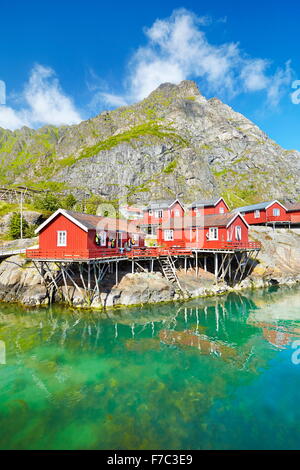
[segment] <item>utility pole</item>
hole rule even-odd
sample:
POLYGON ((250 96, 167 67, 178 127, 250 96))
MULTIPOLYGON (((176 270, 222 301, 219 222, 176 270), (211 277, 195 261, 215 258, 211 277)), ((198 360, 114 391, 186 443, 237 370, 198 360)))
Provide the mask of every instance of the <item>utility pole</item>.
POLYGON ((21 189, 20 204, 20 238, 23 239, 23 192, 21 189))

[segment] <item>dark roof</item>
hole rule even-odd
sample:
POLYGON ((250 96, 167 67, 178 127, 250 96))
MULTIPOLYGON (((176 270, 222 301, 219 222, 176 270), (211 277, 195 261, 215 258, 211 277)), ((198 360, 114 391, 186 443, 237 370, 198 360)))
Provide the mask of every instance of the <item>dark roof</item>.
POLYGON ((300 211, 300 202, 296 203, 286 203, 285 206, 287 208, 288 212, 296 211, 300 211))
POLYGON ((190 209, 196 207, 196 208, 203 207, 212 207, 216 206, 219 201, 222 200, 223 200, 227 207, 229 207, 228 206, 222 197, 217 197, 217 198, 205 200, 199 200, 194 202, 187 207, 190 209))
POLYGON ((264 202, 252 205, 247 206, 239 207, 233 210, 235 212, 239 212, 243 213, 244 212, 251 212, 257 210, 263 210, 267 207, 275 202, 278 202, 275 200, 272 201, 264 202))
POLYGON ((199 216, 177 217, 168 219, 164 221, 161 225, 162 229, 176 229, 198 227, 225 227, 238 215, 235 213, 227 213, 223 214, 215 214, 203 216, 199 216))
POLYGON ((208 207, 215 206, 220 199, 220 197, 217 198, 208 200, 199 200, 194 202, 188 206, 189 209, 195 207, 208 207))
POLYGON ((156 209, 164 209, 168 208, 172 205, 177 201, 179 202, 179 203, 183 208, 183 205, 179 199, 173 199, 171 200, 164 200, 152 201, 144 208, 145 210, 156 209))
POLYGON ((116 230, 125 232, 138 233, 142 234, 142 232, 137 228, 136 224, 131 221, 121 219, 99 216, 82 213, 68 210, 64 210, 63 212, 66 213, 83 225, 88 229, 104 229, 113 231, 117 231, 116 230))

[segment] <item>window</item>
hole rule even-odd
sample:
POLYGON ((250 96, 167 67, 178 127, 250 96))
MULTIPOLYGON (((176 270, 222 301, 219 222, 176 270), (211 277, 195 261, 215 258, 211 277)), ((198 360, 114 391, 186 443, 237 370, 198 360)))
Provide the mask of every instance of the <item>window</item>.
POLYGON ((65 231, 58 231, 57 234, 57 246, 67 246, 67 232, 65 231))
POLYGON ((154 227, 152 226, 148 226, 147 229, 147 233, 150 235, 154 235, 154 227))
POLYGON ((232 229, 228 229, 230 230, 227 230, 227 240, 228 242, 232 242, 232 229))
POLYGON ((172 230, 164 230, 164 240, 167 241, 173 241, 174 239, 174 231, 172 230))
POLYGON ((275 217, 279 217, 280 215, 280 209, 276 208, 274 208, 273 211, 273 216, 275 217))
POLYGON ((241 241, 242 237, 242 231, 241 226, 236 226, 235 229, 235 237, 237 241, 241 241))
POLYGON ((223 207, 220 207, 219 212, 220 214, 224 214, 225 211, 223 207))
POLYGON ((148 215, 151 216, 153 215, 153 210, 151 209, 148 210, 148 215))
POLYGON ((255 210, 254 215, 255 218, 260 218, 260 210, 255 210))
POLYGON ((161 210, 156 210, 155 213, 155 217, 158 218, 162 218, 163 216, 163 211, 161 210))
POLYGON ((209 240, 218 240, 218 228, 212 227, 210 227, 209 230, 209 240))
POLYGON ((175 210, 175 216, 178 217, 180 216, 180 211, 179 210, 175 210))

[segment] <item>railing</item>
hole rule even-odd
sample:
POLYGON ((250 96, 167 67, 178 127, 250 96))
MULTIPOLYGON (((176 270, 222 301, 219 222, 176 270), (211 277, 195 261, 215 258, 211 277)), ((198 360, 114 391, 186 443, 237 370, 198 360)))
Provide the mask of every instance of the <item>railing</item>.
POLYGON ((0 250, 0 258, 2 257, 6 257, 13 256, 13 255, 25 253, 26 249, 24 247, 23 249, 19 249, 5 250, 4 249, 0 250))
POLYGON ((261 243, 257 242, 247 241, 249 242, 234 242, 226 241, 228 242, 216 241, 208 241, 203 244, 202 248, 205 249, 226 249, 233 250, 231 249, 237 250, 242 249, 240 250, 255 249, 261 249, 261 243))
POLYGON ((290 222, 291 220, 291 215, 289 214, 286 214, 278 216, 268 215, 266 217, 266 221, 269 222, 290 222))
POLYGON ((261 248, 261 244, 256 242, 229 242, 211 241, 202 245, 198 243, 191 243, 191 246, 186 246, 183 242, 177 245, 179 246, 165 247, 154 247, 134 248, 129 251, 121 250, 118 248, 110 249, 88 250, 79 250, 75 252, 71 252, 54 250, 28 249, 26 251, 27 258, 36 259, 65 259, 80 260, 98 258, 98 259, 125 258, 129 259, 150 257, 191 255, 193 249, 204 250, 255 250, 261 248))

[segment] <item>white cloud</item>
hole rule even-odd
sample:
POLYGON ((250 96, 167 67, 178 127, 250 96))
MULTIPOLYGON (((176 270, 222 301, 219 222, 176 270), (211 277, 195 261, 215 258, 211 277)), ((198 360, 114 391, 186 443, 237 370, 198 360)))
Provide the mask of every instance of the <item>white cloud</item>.
POLYGON ((18 95, 18 101, 24 105, 19 108, 15 109, 6 105, 0 107, 0 127, 6 128, 14 130, 23 126, 36 127, 46 124, 60 125, 65 124, 74 124, 80 122, 82 119, 79 113, 76 109, 70 97, 66 96, 61 88, 54 71, 51 68, 36 64, 32 70, 29 79, 20 95, 18 95))
MULTIPOLYGON (((277 106, 292 78, 292 71, 289 63, 285 68, 278 69, 275 73, 270 72, 272 63, 266 59, 249 57, 240 47, 238 43, 211 44, 202 28, 212 23, 210 18, 200 17, 185 9, 174 10, 170 17, 163 20, 158 18, 150 28, 144 30, 148 42, 135 52, 128 65, 128 71, 124 81, 124 94, 115 94, 111 89, 109 93, 103 93, 102 102, 111 106, 116 106, 118 101, 130 103, 143 99, 163 82, 177 83, 185 79, 195 79, 199 81, 201 89, 208 93, 214 93, 221 97, 232 97, 240 93, 265 92, 266 99, 269 105, 277 106)), ((227 17, 220 21, 226 22, 227 17)))

